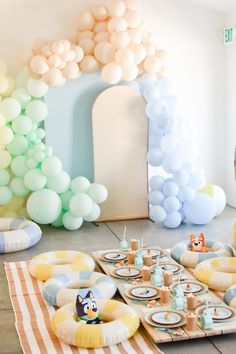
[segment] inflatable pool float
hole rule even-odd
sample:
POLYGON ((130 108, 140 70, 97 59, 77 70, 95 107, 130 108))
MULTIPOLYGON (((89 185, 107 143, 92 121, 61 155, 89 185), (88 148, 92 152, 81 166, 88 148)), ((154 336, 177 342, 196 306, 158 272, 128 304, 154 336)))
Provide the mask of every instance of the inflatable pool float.
POLYGON ((224 302, 230 306, 236 308, 236 284, 235 284, 229 288, 226 292, 225 296, 224 297, 224 302))
POLYGON ((15 218, 0 218, 0 253, 6 253, 20 251, 31 247, 38 243, 41 237, 42 232, 39 226, 35 223, 22 217, 15 218))
POLYGON ((65 274, 74 270, 88 271, 92 271, 95 267, 95 263, 93 259, 85 253, 74 251, 60 250, 62 251, 54 251, 41 254, 33 258, 30 262, 29 267, 29 271, 31 275, 40 280, 45 281, 57 274, 65 274))
POLYGON ((56 275, 46 281, 44 285, 43 291, 43 295, 46 301, 52 305, 60 307, 66 304, 71 302, 75 302, 77 295, 84 297, 86 293, 90 290, 96 299, 101 298, 105 298, 109 299, 113 297, 117 289, 116 283, 109 277, 101 273, 96 272, 80 271, 74 271, 69 273, 56 275))
POLYGON ((65 343, 82 348, 98 348, 115 345, 126 340, 135 334, 139 326, 139 317, 133 309, 127 305, 119 301, 103 299, 96 300, 98 308, 98 311, 102 320, 106 323, 98 324, 83 324, 77 321, 77 315, 75 303, 72 303, 65 305, 55 312, 51 322, 53 331, 57 337, 65 342, 65 343))
POLYGON ((190 250, 190 245, 189 241, 186 241, 178 243, 172 248, 171 252, 171 256, 174 260, 183 265, 187 267, 194 268, 196 267, 196 265, 205 260, 211 258, 233 256, 233 251, 231 247, 227 244, 219 241, 215 241, 207 240, 206 243, 206 247, 211 251, 207 252, 194 252, 190 250))
POLYGON ((206 260, 198 264, 194 272, 194 276, 200 281, 208 285, 209 288, 220 291, 225 291, 234 284, 236 284, 236 257, 222 257, 220 258, 214 258, 206 260))

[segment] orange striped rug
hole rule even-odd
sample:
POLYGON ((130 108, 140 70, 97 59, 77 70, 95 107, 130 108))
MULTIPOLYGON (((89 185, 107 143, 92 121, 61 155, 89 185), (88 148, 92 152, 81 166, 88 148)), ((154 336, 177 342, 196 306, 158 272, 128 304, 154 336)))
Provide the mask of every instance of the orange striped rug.
POLYGON ((85 354, 137 354, 145 354, 162 353, 155 345, 141 326, 138 332, 131 339, 117 345, 100 349, 80 349, 66 344, 57 338, 51 330, 50 319, 55 311, 54 307, 47 304, 41 295, 42 285, 43 283, 31 277, 27 269, 28 262, 13 262, 5 263, 5 269, 8 282, 10 297, 16 320, 15 324, 23 352, 26 354, 85 354))

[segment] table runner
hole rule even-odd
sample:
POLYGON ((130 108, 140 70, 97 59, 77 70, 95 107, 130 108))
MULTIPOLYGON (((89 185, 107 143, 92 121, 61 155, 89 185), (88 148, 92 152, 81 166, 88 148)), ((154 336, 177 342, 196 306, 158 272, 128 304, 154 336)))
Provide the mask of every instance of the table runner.
POLYGON ((162 353, 155 345, 141 325, 135 336, 124 342, 117 345, 99 349, 85 349, 73 347, 66 344, 57 338, 52 331, 50 323, 50 319, 55 311, 54 307, 47 304, 41 295, 43 283, 32 277, 28 271, 28 262, 23 261, 19 262, 5 262, 5 268, 11 301, 15 316, 15 324, 23 352, 26 354, 112 354, 145 354, 162 353))

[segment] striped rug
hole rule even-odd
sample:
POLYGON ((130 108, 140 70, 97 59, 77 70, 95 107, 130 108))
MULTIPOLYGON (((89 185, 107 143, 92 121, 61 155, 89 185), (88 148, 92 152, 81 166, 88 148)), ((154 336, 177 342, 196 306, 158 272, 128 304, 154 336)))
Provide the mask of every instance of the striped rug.
POLYGON ((80 349, 68 345, 58 339, 51 330, 50 319, 55 311, 54 307, 47 304, 41 295, 42 287, 42 282, 31 277, 27 269, 28 262, 13 262, 5 263, 5 269, 8 282, 10 296, 16 320, 15 324, 23 352, 26 354, 99 354, 145 354, 162 353, 155 345, 141 326, 134 337, 120 344, 113 346, 100 349, 80 349))

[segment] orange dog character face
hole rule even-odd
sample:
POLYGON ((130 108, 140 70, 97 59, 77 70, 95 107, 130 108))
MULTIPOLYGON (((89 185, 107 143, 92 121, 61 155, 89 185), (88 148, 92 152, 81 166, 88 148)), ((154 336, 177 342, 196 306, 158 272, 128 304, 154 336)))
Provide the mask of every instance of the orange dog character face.
POLYGON ((198 238, 194 235, 190 235, 190 247, 191 251, 196 252, 207 252, 208 250, 206 246, 206 242, 205 235, 201 233, 198 238))

